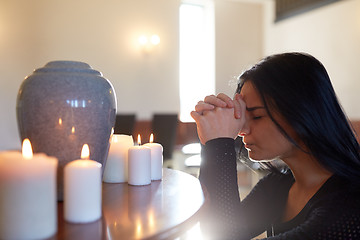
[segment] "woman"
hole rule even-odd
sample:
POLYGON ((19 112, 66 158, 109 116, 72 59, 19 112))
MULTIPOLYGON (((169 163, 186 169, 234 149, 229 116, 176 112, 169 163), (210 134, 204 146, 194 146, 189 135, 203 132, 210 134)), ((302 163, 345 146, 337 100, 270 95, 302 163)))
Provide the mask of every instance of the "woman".
POLYGON ((360 239, 360 161, 359 146, 352 129, 337 99, 326 70, 318 60, 308 54, 298 53, 285 53, 267 57, 241 75, 236 95, 233 100, 224 94, 216 96, 208 96, 198 103, 191 114, 197 125, 199 138, 202 144, 202 162, 200 172, 200 180, 207 190, 210 197, 209 215, 206 219, 215 239, 252 239, 267 230, 268 239, 360 239), (239 133, 252 161, 269 161, 276 158, 282 159, 288 167, 288 171, 273 171, 261 180, 244 200, 240 201, 237 182, 236 159, 234 140, 239 133))

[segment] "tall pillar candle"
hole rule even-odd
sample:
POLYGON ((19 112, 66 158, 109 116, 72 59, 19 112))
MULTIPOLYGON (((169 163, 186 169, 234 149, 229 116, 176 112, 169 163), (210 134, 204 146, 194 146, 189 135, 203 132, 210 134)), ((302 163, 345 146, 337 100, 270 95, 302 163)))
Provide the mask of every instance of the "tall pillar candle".
POLYGON ((56 158, 47 156, 41 153, 33 155, 30 147, 31 155, 27 158, 22 156, 20 152, 0 152, 0 194, 1 198, 0 205, 0 239, 42 239, 52 237, 57 231, 57 209, 56 186, 56 173, 58 161, 56 158))
POLYGON ((153 134, 151 134, 149 143, 144 144, 144 146, 149 147, 151 150, 151 180, 161 180, 162 178, 163 157, 163 148, 161 144, 153 142, 153 134))
POLYGON ((151 183, 151 152, 150 148, 141 145, 140 135, 138 138, 138 146, 134 146, 129 148, 129 150, 128 155, 129 153, 128 171, 129 175, 128 176, 128 183, 131 185, 147 185, 151 183))
POLYGON ((134 144, 132 136, 119 134, 114 134, 112 137, 111 143, 108 156, 106 163, 103 177, 103 181, 109 183, 116 183, 127 182, 128 178, 128 149, 134 144))
MULTIPOLYGON (((78 160, 72 161, 65 165, 64 170, 64 217, 66 221, 74 223, 86 223, 98 220, 101 216, 102 185, 101 176, 101 164, 95 161, 86 159, 80 159, 78 160)), ((88 155, 82 154, 82 158, 87 158, 88 155)), ((84 145, 83 151, 86 149, 84 145)))

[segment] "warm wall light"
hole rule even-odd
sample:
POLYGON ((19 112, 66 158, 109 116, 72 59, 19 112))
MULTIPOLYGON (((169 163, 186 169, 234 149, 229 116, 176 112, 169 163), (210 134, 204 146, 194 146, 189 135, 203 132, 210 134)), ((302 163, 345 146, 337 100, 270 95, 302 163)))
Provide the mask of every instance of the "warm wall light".
POLYGON ((148 38, 144 35, 141 35, 138 39, 138 41, 141 46, 145 46, 148 42, 148 38))
POLYGON ((150 41, 153 45, 158 45, 160 42, 160 37, 157 35, 155 34, 151 36, 150 41))
POLYGON ((160 37, 158 35, 154 34, 149 37, 145 35, 143 35, 139 36, 138 41, 139 44, 142 50, 146 52, 150 52, 153 51, 154 47, 158 45, 159 45, 160 41, 160 37))

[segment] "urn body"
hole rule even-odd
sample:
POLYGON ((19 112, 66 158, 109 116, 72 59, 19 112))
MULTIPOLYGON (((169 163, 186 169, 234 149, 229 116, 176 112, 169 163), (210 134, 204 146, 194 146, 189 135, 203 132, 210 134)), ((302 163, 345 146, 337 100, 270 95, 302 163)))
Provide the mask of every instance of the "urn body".
POLYGON ((63 170, 65 165, 72 160, 80 159, 83 144, 88 144, 90 149, 90 158, 102 164, 102 169, 104 169, 108 153, 110 141, 115 121, 116 111, 116 95, 112 85, 100 72, 93 69, 86 63, 73 61, 54 61, 47 63, 44 67, 37 69, 30 75, 26 77, 20 87, 17 98, 16 111, 19 131, 21 140, 29 138, 35 153, 43 152, 51 156, 55 156, 59 161, 57 175, 57 190, 58 200, 63 200, 63 170))

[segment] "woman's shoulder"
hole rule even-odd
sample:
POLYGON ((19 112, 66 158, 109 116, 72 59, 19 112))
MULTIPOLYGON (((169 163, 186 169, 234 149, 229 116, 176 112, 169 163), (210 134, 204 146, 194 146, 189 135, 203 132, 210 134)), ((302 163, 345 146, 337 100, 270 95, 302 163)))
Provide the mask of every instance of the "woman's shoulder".
POLYGON ((340 195, 346 193, 353 195, 354 194, 355 195, 360 194, 360 184, 359 182, 355 182, 347 178, 334 174, 327 181, 323 186, 322 188, 330 193, 334 194, 335 195, 340 195))
POLYGON ((332 193, 336 198, 341 198, 345 200, 355 200, 359 202, 360 204, 360 184, 359 182, 355 182, 349 179, 340 176, 334 175, 328 180, 328 191, 332 193))
MULTIPOLYGON (((319 195, 311 201, 309 214, 313 216, 320 216, 321 224, 329 229, 332 228, 331 232, 338 232, 347 234, 351 232, 359 234, 360 224, 360 189, 358 184, 354 183, 343 177, 333 176, 328 180, 326 188, 324 188, 324 193, 319 195)), ((330 233, 331 233, 325 230, 325 236, 330 233)), ((349 239, 345 237, 344 239, 349 239)))
POLYGON ((327 181, 316 194, 313 198, 311 202, 312 202, 314 206, 321 205, 329 207, 336 211, 338 210, 343 211, 346 209, 360 213, 360 184, 340 176, 334 175, 327 180, 327 181))

